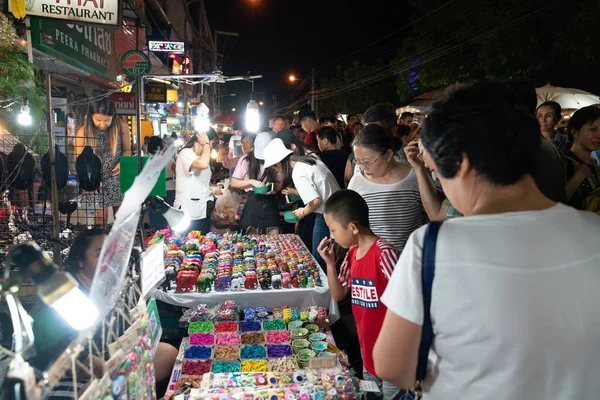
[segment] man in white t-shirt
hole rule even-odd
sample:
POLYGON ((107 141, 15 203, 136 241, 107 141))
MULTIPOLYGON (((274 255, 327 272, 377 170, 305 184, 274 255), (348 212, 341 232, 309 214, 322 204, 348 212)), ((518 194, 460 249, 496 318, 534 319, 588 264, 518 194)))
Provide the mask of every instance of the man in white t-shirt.
MULTIPOLYGON (((423 386, 423 399, 598 399, 600 391, 600 313, 597 308, 600 303, 600 217, 553 202, 540 192, 533 180, 540 141, 538 124, 510 87, 496 81, 486 81, 460 87, 435 104, 422 133, 425 163, 436 173, 449 200, 465 217, 447 221, 441 226, 435 249, 435 268, 430 307, 433 334, 428 373, 423 386)), ((422 277, 422 253, 426 227, 414 231, 409 239, 381 300, 389 308, 374 351, 375 369, 379 377, 403 388, 414 386, 424 314, 422 277)))

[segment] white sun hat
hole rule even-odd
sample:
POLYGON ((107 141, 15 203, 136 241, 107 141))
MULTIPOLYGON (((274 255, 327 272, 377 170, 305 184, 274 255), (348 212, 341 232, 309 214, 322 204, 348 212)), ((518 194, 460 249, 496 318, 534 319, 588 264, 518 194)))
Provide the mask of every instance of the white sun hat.
POLYGON ((264 152, 265 155, 264 168, 267 168, 272 166, 283 160, 284 158, 293 153, 293 151, 287 149, 281 139, 275 138, 265 147, 264 152))
POLYGON ((254 157, 260 160, 264 160, 264 151, 266 147, 270 142, 272 140, 270 135, 266 132, 262 132, 256 135, 254 142, 254 157))

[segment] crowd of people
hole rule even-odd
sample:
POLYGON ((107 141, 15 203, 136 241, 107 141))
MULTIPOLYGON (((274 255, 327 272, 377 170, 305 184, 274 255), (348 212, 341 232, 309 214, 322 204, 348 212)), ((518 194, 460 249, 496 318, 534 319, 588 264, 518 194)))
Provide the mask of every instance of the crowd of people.
MULTIPOLYGON (((600 253, 596 242, 600 231, 600 173, 597 160, 600 147, 600 108, 590 106, 575 111, 564 128, 557 128, 563 117, 560 105, 550 101, 538 106, 534 86, 515 80, 506 82, 486 81, 457 85, 432 107, 432 111, 418 124, 410 112, 398 117, 392 104, 375 104, 360 116, 350 114, 345 122, 308 113, 291 126, 285 116, 275 116, 272 129, 258 134, 246 133, 241 125, 235 123, 223 162, 231 178, 231 189, 243 192, 245 201, 240 209, 240 228, 248 232, 274 234, 281 232, 280 204, 291 207, 297 221, 295 230, 322 266, 335 301, 350 298, 362 355, 363 377, 377 382, 381 390, 374 398, 397 399, 415 384, 418 365, 430 364, 423 386, 426 399, 469 398, 530 398, 593 399, 600 393, 599 339, 600 319, 595 309, 600 296, 600 253), (433 283, 425 287, 421 274, 426 267, 435 271, 433 283), (418 350, 427 331, 432 337, 431 349, 418 350), (267 187, 260 195, 253 189, 267 187)), ((210 231, 210 216, 218 188, 211 181, 210 157, 217 135, 194 132, 167 175, 175 178, 174 207, 186 211, 194 222, 192 229, 210 231)), ((92 115, 91 121, 101 130, 110 123, 92 115)), ((115 142, 104 151, 114 154, 115 142)), ((118 135, 109 134, 119 147, 118 135)))

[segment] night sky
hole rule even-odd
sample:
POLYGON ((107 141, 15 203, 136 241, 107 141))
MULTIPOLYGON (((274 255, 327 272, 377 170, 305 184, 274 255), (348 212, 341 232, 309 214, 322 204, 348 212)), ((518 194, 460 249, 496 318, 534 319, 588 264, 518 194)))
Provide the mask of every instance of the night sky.
MULTIPOLYGON (((263 91, 266 110, 273 108, 273 95, 277 95, 280 102, 289 96, 302 79, 310 74, 311 68, 316 67, 316 77, 334 75, 336 63, 349 63, 356 58, 368 57, 370 50, 387 42, 381 42, 370 48, 336 62, 339 59, 397 30, 408 22, 409 15, 397 12, 400 5, 406 4, 406 0, 393 2, 395 10, 390 9, 390 1, 375 0, 371 2, 344 0, 305 0, 300 2, 287 0, 206 0, 207 13, 212 30, 239 32, 238 39, 230 38, 223 49, 219 44, 219 48, 226 56, 223 65, 225 75, 263 74, 263 78, 255 82, 256 99, 262 99, 263 91), (299 79, 294 85, 286 78, 292 73, 299 79)), ((236 93, 236 97, 225 97, 226 113, 233 107, 243 108, 249 99, 250 83, 229 83, 227 89, 229 93, 236 93)), ((400 33, 387 39, 391 41, 401 39, 400 33)))

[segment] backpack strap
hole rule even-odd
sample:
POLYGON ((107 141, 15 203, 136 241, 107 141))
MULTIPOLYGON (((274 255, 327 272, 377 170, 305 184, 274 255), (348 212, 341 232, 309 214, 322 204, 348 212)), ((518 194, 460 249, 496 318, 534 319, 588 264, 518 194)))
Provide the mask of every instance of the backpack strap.
POLYGON ((417 374, 416 377, 418 382, 423 382, 427 373, 428 356, 431 346, 433 338, 433 333, 430 312, 432 288, 435 271, 435 262, 438 232, 443 222, 431 222, 428 226, 425 233, 422 252, 422 288, 423 296, 424 318, 418 356, 417 374))

